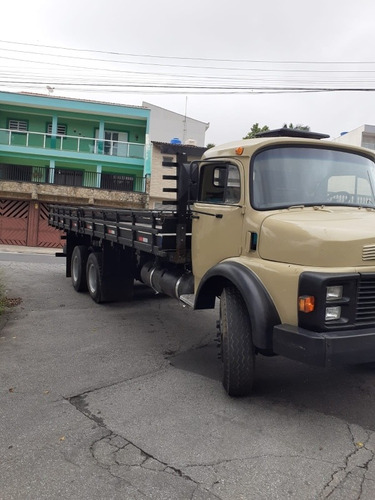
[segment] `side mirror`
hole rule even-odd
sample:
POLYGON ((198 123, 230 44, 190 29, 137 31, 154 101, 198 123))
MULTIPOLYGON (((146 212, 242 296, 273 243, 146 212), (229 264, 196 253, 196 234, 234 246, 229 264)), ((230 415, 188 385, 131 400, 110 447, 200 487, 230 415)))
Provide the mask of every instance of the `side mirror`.
POLYGON ((189 202, 193 202, 197 201, 198 197, 199 187, 199 162, 195 161, 193 161, 189 166, 189 202))

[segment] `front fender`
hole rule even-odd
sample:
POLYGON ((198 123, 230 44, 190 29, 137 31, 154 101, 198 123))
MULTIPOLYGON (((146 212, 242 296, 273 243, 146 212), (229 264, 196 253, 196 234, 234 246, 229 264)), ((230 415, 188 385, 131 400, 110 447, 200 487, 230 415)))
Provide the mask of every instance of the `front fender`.
POLYGON ((232 284, 239 290, 246 304, 251 322, 252 328, 253 343, 257 348, 267 350, 272 350, 272 343, 273 327, 281 322, 276 309, 270 296, 261 281, 251 270, 237 262, 227 261, 218 264, 209 270, 203 277, 199 285, 196 295, 194 309, 205 309, 214 307, 216 297, 220 295, 224 287, 232 284))

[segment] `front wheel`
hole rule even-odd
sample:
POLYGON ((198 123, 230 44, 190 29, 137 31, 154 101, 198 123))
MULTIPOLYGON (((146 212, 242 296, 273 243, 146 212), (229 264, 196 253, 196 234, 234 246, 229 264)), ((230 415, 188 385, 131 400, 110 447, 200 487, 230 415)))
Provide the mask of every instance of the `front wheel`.
POLYGON ((246 305, 238 289, 232 286, 229 286, 224 288, 220 298, 220 326, 221 348, 223 372, 222 382, 225 389, 230 396, 236 397, 250 395, 254 380, 255 357, 252 339, 251 324, 246 305))

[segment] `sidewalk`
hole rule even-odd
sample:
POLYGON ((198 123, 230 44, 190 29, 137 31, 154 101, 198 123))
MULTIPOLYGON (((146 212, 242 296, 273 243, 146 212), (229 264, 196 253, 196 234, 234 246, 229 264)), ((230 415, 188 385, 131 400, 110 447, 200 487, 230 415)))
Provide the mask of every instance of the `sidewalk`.
POLYGON ((43 254, 48 254, 53 255, 57 252, 61 252, 62 250, 63 249, 55 248, 32 247, 28 246, 6 245, 1 245, 0 243, 0 253, 4 252, 11 253, 20 253, 43 254))

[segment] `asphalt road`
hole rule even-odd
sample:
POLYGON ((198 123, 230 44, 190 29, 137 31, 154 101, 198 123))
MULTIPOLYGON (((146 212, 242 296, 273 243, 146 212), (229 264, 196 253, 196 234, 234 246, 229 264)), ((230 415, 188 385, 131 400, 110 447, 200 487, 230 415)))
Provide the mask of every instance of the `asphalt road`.
POLYGON ((0 251, 0 275, 6 286, 8 298, 21 300, 0 322, 0 499, 135 499, 201 500, 222 499, 373 499, 375 495, 375 366, 370 365, 326 370, 313 368, 281 358, 257 358, 257 379, 253 397, 238 399, 228 398, 221 386, 215 343, 216 311, 193 311, 174 300, 158 295, 140 285, 136 287, 135 299, 129 303, 97 305, 85 294, 75 293, 64 273, 64 261, 49 255, 4 252, 0 251))

